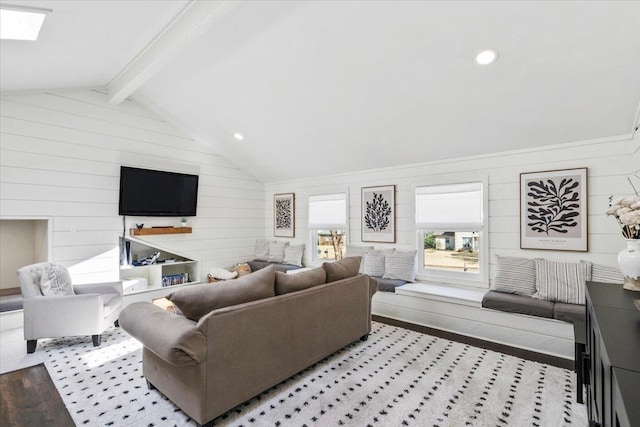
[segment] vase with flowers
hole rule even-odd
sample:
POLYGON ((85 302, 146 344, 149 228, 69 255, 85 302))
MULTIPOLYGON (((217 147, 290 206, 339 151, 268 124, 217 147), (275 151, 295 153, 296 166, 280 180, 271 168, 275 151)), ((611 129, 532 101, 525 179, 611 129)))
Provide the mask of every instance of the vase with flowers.
POLYGON ((621 271, 624 276, 624 288, 629 290, 640 291, 640 197, 637 193, 635 195, 619 198, 615 200, 610 198, 607 214, 614 217, 617 221, 621 228, 623 237, 626 239, 627 247, 618 254, 618 262, 621 271))

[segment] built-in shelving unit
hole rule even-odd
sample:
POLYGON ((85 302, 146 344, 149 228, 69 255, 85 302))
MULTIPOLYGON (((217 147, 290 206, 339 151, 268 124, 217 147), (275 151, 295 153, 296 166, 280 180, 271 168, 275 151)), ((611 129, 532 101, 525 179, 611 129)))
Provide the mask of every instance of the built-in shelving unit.
POLYGON ((131 260, 136 261, 151 256, 156 252, 160 252, 157 263, 148 265, 132 265, 120 266, 120 279, 123 280, 125 303, 137 301, 148 301, 165 296, 177 289, 200 283, 201 276, 200 271, 200 262, 173 251, 168 250, 157 245, 132 237, 127 237, 126 241, 130 243, 131 260))
POLYGON ((142 229, 132 228, 130 230, 130 236, 154 235, 177 234, 188 234, 192 233, 192 227, 153 227, 151 228, 140 228, 142 229))

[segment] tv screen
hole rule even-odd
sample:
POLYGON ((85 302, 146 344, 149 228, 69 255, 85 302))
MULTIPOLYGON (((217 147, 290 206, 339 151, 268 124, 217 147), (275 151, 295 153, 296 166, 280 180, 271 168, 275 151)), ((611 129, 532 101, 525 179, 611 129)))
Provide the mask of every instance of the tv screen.
POLYGON ((198 176, 186 174, 136 168, 121 166, 120 181, 119 215, 140 216, 196 216, 198 183, 198 176))

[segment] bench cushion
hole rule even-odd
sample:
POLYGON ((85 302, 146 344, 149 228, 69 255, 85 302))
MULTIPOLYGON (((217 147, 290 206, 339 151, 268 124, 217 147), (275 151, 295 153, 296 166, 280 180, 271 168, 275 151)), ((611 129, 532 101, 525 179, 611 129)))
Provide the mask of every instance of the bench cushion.
POLYGON ((563 321, 574 323, 585 322, 586 318, 586 310, 585 305, 570 304, 557 302, 554 306, 553 318, 563 321))
POLYGON ((378 291, 391 292, 395 292, 395 288, 399 286, 403 285, 408 282, 403 280, 397 279, 393 279, 378 277, 371 277, 376 281, 378 285, 378 291))
POLYGON ((554 303, 549 301, 536 299, 531 297, 493 291, 489 291, 483 296, 482 307, 508 312, 516 313, 548 318, 553 318, 554 310, 554 303))

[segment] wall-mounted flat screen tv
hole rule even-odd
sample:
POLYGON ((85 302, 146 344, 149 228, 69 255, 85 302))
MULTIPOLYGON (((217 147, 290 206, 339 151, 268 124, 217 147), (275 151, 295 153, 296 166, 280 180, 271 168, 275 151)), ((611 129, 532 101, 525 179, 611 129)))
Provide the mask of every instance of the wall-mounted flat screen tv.
POLYGON ((198 176, 186 174, 121 166, 120 180, 119 215, 138 216, 196 216, 198 186, 198 176))

